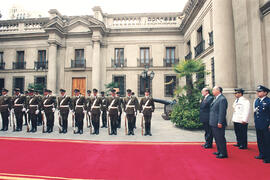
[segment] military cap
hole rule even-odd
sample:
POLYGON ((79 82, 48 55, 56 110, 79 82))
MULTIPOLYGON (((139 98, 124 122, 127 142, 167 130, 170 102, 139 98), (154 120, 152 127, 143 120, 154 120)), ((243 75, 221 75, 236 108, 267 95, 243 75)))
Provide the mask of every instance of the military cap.
POLYGON ((4 88, 3 87, 2 92, 8 92, 8 90, 4 88))
POLYGON ((270 91, 267 87, 260 85, 258 87, 257 85, 257 90, 255 91, 259 92, 263 91, 268 93, 270 91))
POLYGON ((20 92, 20 89, 18 88, 14 88, 13 91, 20 92))
POLYGON ((24 94, 28 94, 30 92, 26 91, 25 90, 24 94))
POLYGON ((99 92, 103 95, 106 93, 103 91, 99 92))
POLYGON ((66 92, 66 90, 64 89, 60 89, 60 92, 66 92))
POLYGON ((34 92, 34 89, 31 88, 27 90, 30 92, 34 92))
POLYGON ((146 87, 145 92, 149 92, 150 94, 150 90, 147 88, 146 87))
POLYGON ((91 94, 91 90, 87 90, 88 95, 90 92, 91 94))
POLYGON ((111 92, 114 93, 117 91, 115 89, 111 89, 111 92))
POLYGON ((244 92, 245 91, 241 88, 238 88, 234 89, 235 93, 239 93, 243 94, 244 92))
POLYGON ((78 89, 74 89, 75 94, 76 93, 81 91, 78 89))
POLYGON ((131 89, 127 89, 127 92, 130 93, 133 91, 131 89))
POLYGON ((95 93, 99 92, 98 91, 98 90, 94 88, 93 91, 95 93))
POLYGON ((45 89, 44 92, 48 92, 51 93, 52 91, 48 89, 45 89))

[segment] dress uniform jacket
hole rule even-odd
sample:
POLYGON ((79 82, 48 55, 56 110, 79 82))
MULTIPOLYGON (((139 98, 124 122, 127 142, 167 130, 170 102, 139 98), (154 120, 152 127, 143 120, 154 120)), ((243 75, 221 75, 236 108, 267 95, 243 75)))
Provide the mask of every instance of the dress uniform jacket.
POLYGON ((55 96, 47 95, 49 96, 45 96, 43 99, 42 106, 42 111, 43 109, 45 113, 49 113, 53 111, 51 110, 54 108, 56 108, 56 103, 57 105, 56 101, 56 97, 55 96))
POLYGON ((2 95, 0 98, 0 112, 9 112, 7 111, 11 110, 12 106, 12 97, 7 95, 2 95))
POLYGON ((233 122, 242 123, 243 121, 247 123, 248 123, 250 108, 250 103, 245 97, 241 96, 240 98, 235 100, 233 104, 233 108, 234 110, 232 120, 233 122))
POLYGON ((92 97, 90 100, 90 105, 91 103, 90 110, 91 114, 100 114, 101 112, 102 100, 101 98, 96 96, 97 97, 92 97))
POLYGON ((72 110, 73 109, 75 113, 83 113, 84 110, 87 110, 86 101, 85 97, 80 95, 81 96, 77 96, 73 98, 72 106, 72 110))
POLYGON ((26 106, 27 106, 28 111, 29 109, 28 113, 31 114, 35 114, 36 109, 37 110, 40 110, 40 101, 38 96, 34 95, 33 96, 29 96, 29 100, 26 106))
POLYGON ((61 114, 63 113, 64 114, 69 113, 69 109, 73 108, 72 107, 72 101, 70 97, 66 95, 58 97, 58 108, 61 114))
POLYGON ((13 98, 13 108, 15 113, 21 113, 23 108, 25 107, 26 100, 26 96, 19 94, 21 95, 15 96, 13 98))
POLYGON ((152 112, 154 112, 155 108, 154 102, 152 97, 143 97, 140 102, 140 112, 141 112, 145 115, 152 115, 152 112))
POLYGON ((256 129, 265 129, 269 127, 270 123, 270 98, 268 97, 266 97, 261 100, 259 99, 260 98, 256 99, 254 106, 255 111, 254 114, 255 125, 256 129))
POLYGON ((128 114, 135 114, 139 108, 139 106, 138 99, 135 97, 125 97, 123 100, 123 108, 127 115, 128 114))
POLYGON ((109 99, 108 97, 108 102, 107 106, 108 104, 108 109, 109 115, 118 115, 119 109, 121 109, 121 101, 119 97, 114 97, 116 98, 111 97, 109 99))

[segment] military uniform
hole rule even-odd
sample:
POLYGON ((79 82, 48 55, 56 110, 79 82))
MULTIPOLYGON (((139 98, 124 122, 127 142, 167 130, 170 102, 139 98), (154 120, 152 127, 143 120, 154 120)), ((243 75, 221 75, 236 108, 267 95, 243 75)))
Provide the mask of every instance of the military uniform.
POLYGON ((72 107, 72 101, 70 97, 65 94, 66 95, 58 97, 58 108, 60 115, 61 121, 62 119, 62 124, 59 125, 62 126, 62 132, 60 133, 66 133, 67 131, 68 125, 68 121, 69 109, 73 108, 72 107))
MULTIPOLYGON (((105 127, 106 129, 107 127, 107 103, 108 99, 104 96, 101 97, 102 102, 101 106, 102 116, 102 124, 101 128, 105 127)), ((102 92, 101 93, 102 95, 102 92)), ((103 93, 104 95, 104 92, 103 93)))
MULTIPOLYGON (((254 118, 256 131, 257 139, 257 143, 259 151, 259 156, 255 157, 258 159, 264 159, 265 164, 266 163, 270 163, 270 98, 266 96, 265 96, 261 98, 257 98, 254 103, 254 118)), ((257 92, 263 91, 268 93, 269 89, 263 86, 258 86, 257 92)))
POLYGON ((46 117, 47 123, 47 131, 45 131, 49 133, 53 132, 54 120, 55 117, 54 116, 55 108, 57 103, 56 102, 56 97, 51 95, 48 95, 44 97, 42 101, 42 109, 44 112, 46 117))
POLYGON ((29 100, 26 106, 27 107, 27 111, 26 111, 29 115, 29 116, 31 123, 31 127, 32 127, 30 131, 31 132, 36 132, 37 128, 37 116, 40 110, 41 109, 40 104, 41 103, 39 97, 35 95, 30 95, 29 100))
MULTIPOLYGON (((6 95, 2 95, 0 98, 0 109, 2 120, 2 127, 1 131, 6 131, 8 130, 9 120, 10 111, 12 106, 12 99, 10 95, 9 97, 6 93, 6 95)), ((2 90, 8 92, 8 90, 4 89, 2 90)))
MULTIPOLYGON (((42 124, 42 113, 40 110, 37 116, 37 126, 43 125, 42 124)), ((36 91, 36 95, 39 99, 40 102, 42 102, 43 96, 41 95, 36 91)))
MULTIPOLYGON (((17 123, 16 131, 22 131, 23 119, 23 113, 26 109, 25 110, 26 96, 23 95, 19 93, 19 94, 14 96, 13 99, 13 106, 14 112, 16 119, 16 125, 17 123)), ((15 89, 15 91, 19 91, 21 90, 15 89)))
MULTIPOLYGON (((27 125, 28 124, 28 120, 27 117, 28 119, 27 112, 26 111, 23 111, 23 114, 25 121, 24 125, 27 125)), ((25 91, 25 94, 24 94, 26 98, 25 101, 25 105, 29 102, 29 98, 30 98, 28 94, 28 91, 25 91)))
POLYGON ((89 128, 90 126, 91 117, 89 111, 90 113, 91 105, 91 90, 87 90, 87 93, 88 95, 86 99, 86 104, 87 118, 86 120, 89 121, 86 123, 89 123, 88 126, 89 128))
POLYGON ((74 97, 72 104, 73 112, 75 116, 75 127, 79 128, 78 129, 77 132, 74 133, 78 133, 82 134, 83 132, 83 127, 84 113, 86 110, 86 100, 84 96, 79 95, 79 96, 74 97))
POLYGON ((102 101, 100 97, 99 97, 96 96, 92 97, 90 101, 92 103, 90 103, 91 105, 90 110, 92 123, 94 128, 94 133, 92 134, 99 134, 100 121, 100 117, 102 101))
POLYGON ((143 135, 151 135, 149 136, 153 135, 151 133, 151 124, 152 112, 154 112, 155 108, 155 107, 154 103, 153 98, 148 96, 149 97, 143 97, 140 102, 140 112, 144 113, 143 114, 145 125, 145 134, 143 135))
POLYGON ((122 116, 122 112, 123 98, 119 97, 119 92, 117 92, 117 96, 120 100, 119 113, 118 115, 117 128, 121 128, 121 122, 122 116))
MULTIPOLYGON (((134 135, 134 131, 135 119, 137 112, 138 108, 139 110, 139 106, 138 99, 134 96, 128 96, 123 99, 123 108, 126 114, 126 116, 128 123, 128 135, 134 135)), ((129 91, 128 89, 127 91, 129 91)))
POLYGON ((121 104, 121 101, 119 97, 111 97, 109 98, 108 99, 108 111, 110 119, 111 127, 111 135, 113 134, 117 135, 117 129, 118 115, 121 104))

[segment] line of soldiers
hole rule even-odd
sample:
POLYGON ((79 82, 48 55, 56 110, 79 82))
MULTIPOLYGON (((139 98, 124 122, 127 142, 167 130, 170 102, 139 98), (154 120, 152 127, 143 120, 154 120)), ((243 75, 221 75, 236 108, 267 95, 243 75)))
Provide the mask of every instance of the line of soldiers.
POLYGON ((28 88, 27 94, 21 94, 20 89, 16 88, 14 90, 14 97, 8 96, 8 90, 4 88, 2 91, 2 95, 0 98, 0 110, 2 118, 2 127, 1 131, 8 131, 9 121, 13 126, 13 131, 22 131, 23 121, 23 117, 25 117, 25 125, 27 125, 27 132, 37 132, 37 125, 43 125, 42 132, 52 133, 55 120, 55 112, 58 108, 59 133, 67 133, 68 129, 68 118, 70 111, 72 115, 72 120, 73 132, 76 134, 83 134, 83 129, 84 121, 86 120, 87 125, 90 129, 91 134, 99 135, 100 121, 100 114, 102 119, 102 124, 101 128, 108 128, 108 133, 111 135, 117 135, 117 128, 121 128, 121 115, 123 110, 125 114, 125 131, 127 135, 134 135, 134 130, 136 127, 136 120, 137 112, 143 113, 143 116, 141 124, 142 128, 142 134, 151 136, 151 121, 152 113, 155 109, 153 98, 149 96, 149 90, 146 88, 145 95, 139 103, 138 99, 130 89, 127 90, 127 97, 121 98, 119 93, 114 89, 111 90, 111 97, 106 97, 104 91, 100 92, 101 96, 98 96, 98 90, 94 88, 92 96, 90 90, 87 91, 88 96, 86 97, 82 96, 79 89, 75 89, 74 92, 75 96, 73 97, 66 95, 66 90, 60 88, 60 96, 58 97, 52 95, 52 91, 48 89, 44 89, 44 96, 39 95, 38 92, 28 88), (14 114, 17 119, 15 121, 14 114))

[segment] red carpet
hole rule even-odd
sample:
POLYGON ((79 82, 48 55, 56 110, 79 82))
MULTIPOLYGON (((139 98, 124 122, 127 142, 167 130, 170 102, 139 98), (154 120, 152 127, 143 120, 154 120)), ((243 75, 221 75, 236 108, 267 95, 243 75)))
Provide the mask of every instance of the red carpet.
POLYGON ((212 153, 215 149, 205 150, 199 145, 202 143, 165 143, 123 142, 98 142, 78 140, 27 139, 28 138, 6 138, 2 137, 0 140, 0 179, 100 179, 123 179, 127 180, 136 179, 154 179, 213 180, 270 180, 270 164, 266 164, 259 160, 253 158, 258 153, 257 147, 255 143, 249 143, 249 150, 240 150, 229 143, 228 147, 229 159, 216 159, 212 153))

